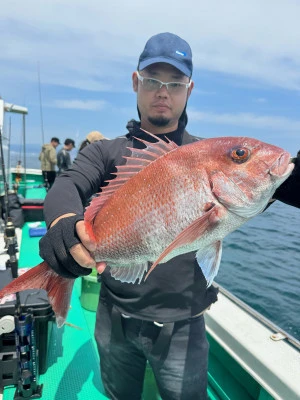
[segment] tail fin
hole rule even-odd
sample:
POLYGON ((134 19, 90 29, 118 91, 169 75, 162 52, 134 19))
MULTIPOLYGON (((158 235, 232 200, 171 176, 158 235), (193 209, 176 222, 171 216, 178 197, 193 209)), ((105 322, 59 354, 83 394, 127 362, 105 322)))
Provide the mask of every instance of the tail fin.
POLYGON ((38 265, 12 281, 0 291, 0 298, 10 294, 29 289, 43 289, 47 292, 50 303, 55 314, 58 327, 63 326, 70 306, 71 295, 74 283, 73 279, 64 278, 55 273, 48 265, 45 261, 38 265))

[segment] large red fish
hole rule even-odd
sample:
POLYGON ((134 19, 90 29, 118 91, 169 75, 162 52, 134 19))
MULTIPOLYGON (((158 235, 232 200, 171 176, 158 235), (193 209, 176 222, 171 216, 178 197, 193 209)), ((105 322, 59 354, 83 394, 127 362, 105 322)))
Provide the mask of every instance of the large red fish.
MULTIPOLYGON (((84 219, 87 232, 97 242, 97 249, 93 255, 96 261, 105 261, 110 268, 111 276, 123 282, 142 282, 149 262, 153 263, 145 278, 149 275, 156 266, 180 254, 195 251, 198 263, 209 285, 217 274, 221 257, 223 238, 247 221, 264 210, 277 188, 292 172, 294 165, 290 161, 290 154, 279 148, 248 137, 223 137, 203 140, 179 147, 173 142, 166 142, 156 137, 157 143, 142 142, 146 145, 145 149, 131 149, 132 153, 125 165, 117 167, 117 176, 102 191, 101 195, 93 200, 85 213, 84 219)), ((19 291, 32 288, 42 288, 46 290, 56 316, 58 325, 62 325, 68 312, 74 280, 60 277, 44 262, 15 280, 0 291, 0 297, 19 291)))

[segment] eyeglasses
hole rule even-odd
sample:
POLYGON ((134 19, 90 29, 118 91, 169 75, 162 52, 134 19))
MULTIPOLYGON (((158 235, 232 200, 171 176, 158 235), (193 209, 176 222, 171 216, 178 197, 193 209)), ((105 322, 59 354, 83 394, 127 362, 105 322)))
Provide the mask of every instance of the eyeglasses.
POLYGON ((147 91, 155 91, 160 89, 164 86, 166 86, 166 88, 170 94, 179 94, 183 92, 189 88, 191 84, 191 80, 189 83, 177 82, 163 82, 159 80, 152 78, 143 77, 137 71, 137 76, 139 80, 140 80, 142 84, 144 89, 147 91))

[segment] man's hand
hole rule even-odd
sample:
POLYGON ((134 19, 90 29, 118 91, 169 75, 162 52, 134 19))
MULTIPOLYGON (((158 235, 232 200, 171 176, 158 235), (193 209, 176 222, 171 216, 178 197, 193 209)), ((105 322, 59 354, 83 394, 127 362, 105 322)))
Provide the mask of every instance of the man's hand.
MULTIPOLYGON (((40 255, 56 273, 64 277, 76 279, 77 277, 87 275, 91 273, 91 268, 96 267, 96 263, 90 252, 95 250, 96 244, 91 242, 86 234, 82 215, 66 214, 56 219, 51 225, 51 227, 39 242, 40 251, 40 255)), ((105 263, 99 263, 99 272, 103 272, 105 268, 105 263)))
POLYGON ((83 267, 88 268, 97 268, 98 273, 102 273, 106 267, 106 263, 102 262, 96 263, 94 259, 92 258, 90 252, 96 251, 96 244, 90 240, 88 235, 85 230, 84 221, 78 221, 76 224, 76 228, 77 234, 81 242, 81 243, 75 245, 71 247, 70 252, 72 256, 77 263, 83 267))

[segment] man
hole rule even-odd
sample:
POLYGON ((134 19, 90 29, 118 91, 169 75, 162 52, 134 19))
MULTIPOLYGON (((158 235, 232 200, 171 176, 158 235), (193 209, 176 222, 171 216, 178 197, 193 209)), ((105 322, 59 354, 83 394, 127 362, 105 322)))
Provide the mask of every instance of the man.
POLYGON ((75 148, 75 144, 74 140, 67 138, 64 143, 64 147, 58 152, 57 156, 58 174, 59 175, 66 170, 70 168, 72 164, 71 159, 69 152, 74 148, 75 148))
MULTIPOLYGON (((213 286, 207 287, 207 283, 196 261, 194 252, 176 257, 164 264, 162 268, 156 268, 145 282, 132 284, 123 283, 111 277, 104 263, 95 263, 88 252, 95 249, 84 229, 83 216, 85 203, 92 194, 96 193, 106 180, 112 179, 117 166, 125 163, 123 155, 129 155, 127 147, 141 148, 145 147, 137 138, 155 141, 144 131, 149 131, 165 140, 169 139, 182 146, 200 139, 187 134, 185 127, 187 122, 186 105, 194 86, 192 75, 192 52, 187 42, 172 33, 161 33, 149 39, 140 57, 137 70, 132 75, 133 89, 137 94, 137 101, 140 123, 132 120, 127 124, 128 134, 113 140, 96 142, 88 146, 79 153, 71 169, 58 179, 46 198, 44 207, 47 225, 50 229, 40 242, 40 254, 59 274, 72 278, 90 273, 86 268, 96 267, 102 275, 102 284, 95 331, 100 357, 102 379, 108 398, 120 400, 127 399, 133 400, 141 398, 146 363, 149 362, 154 372, 161 397, 165 400, 207 399, 207 387, 208 343, 206 337, 203 313, 217 300, 217 291, 213 286)), ((294 186, 300 182, 298 166, 286 189, 281 187, 282 195, 288 203, 300 206, 300 190, 296 189, 294 197, 294 186)))
POLYGON ((104 135, 101 132, 97 131, 92 131, 88 133, 85 140, 82 142, 79 148, 79 152, 80 151, 85 147, 90 144, 96 141, 106 139, 104 135))
POLYGON ((44 179, 44 182, 47 190, 49 190, 53 184, 56 176, 56 171, 55 169, 57 162, 56 148, 61 143, 57 137, 52 137, 50 144, 43 144, 41 152, 39 156, 39 160, 41 161, 41 168, 44 179))

